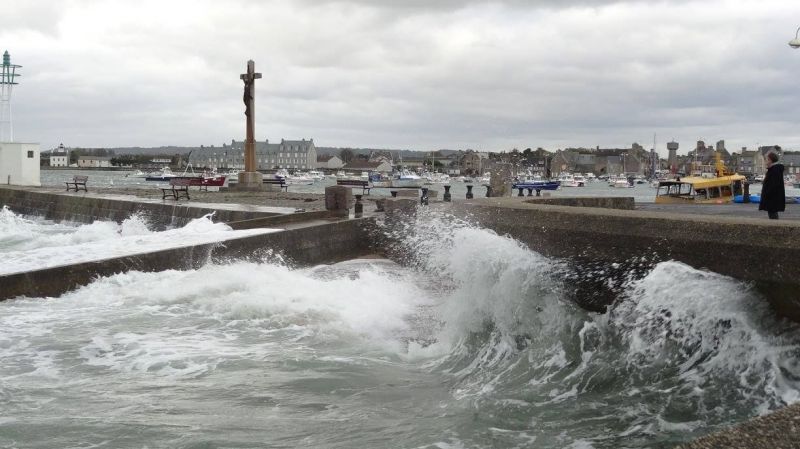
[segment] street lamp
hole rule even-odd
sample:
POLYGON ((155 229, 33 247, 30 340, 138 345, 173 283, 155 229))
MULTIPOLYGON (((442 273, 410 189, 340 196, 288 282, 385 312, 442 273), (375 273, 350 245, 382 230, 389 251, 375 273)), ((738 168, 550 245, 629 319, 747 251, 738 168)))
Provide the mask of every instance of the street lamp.
POLYGON ((789 46, 795 49, 800 48, 800 37, 798 36, 800 33, 800 27, 796 30, 796 34, 795 38, 788 43, 789 46))

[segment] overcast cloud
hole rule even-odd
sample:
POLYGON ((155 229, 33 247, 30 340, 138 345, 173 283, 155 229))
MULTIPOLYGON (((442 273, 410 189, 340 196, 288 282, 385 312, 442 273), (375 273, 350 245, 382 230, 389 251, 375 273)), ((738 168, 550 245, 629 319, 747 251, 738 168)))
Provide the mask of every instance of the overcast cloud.
POLYGON ((57 145, 98 147, 221 144, 245 136, 240 75, 251 58, 264 77, 256 83, 256 133, 259 140, 314 138, 318 146, 498 150, 541 146, 552 149, 568 146, 627 146, 636 141, 650 148, 655 132, 661 152, 669 139, 679 140, 683 154, 700 138, 710 143, 724 138, 729 149, 773 143, 800 150, 800 52, 786 45, 800 25, 800 2, 792 0, 726 1, 458 1, 454 0, 340 1, 83 0, 61 1, 2 1, 4 14, 0 18, 0 42, 23 71, 13 99, 15 140, 41 142, 43 150, 57 145))

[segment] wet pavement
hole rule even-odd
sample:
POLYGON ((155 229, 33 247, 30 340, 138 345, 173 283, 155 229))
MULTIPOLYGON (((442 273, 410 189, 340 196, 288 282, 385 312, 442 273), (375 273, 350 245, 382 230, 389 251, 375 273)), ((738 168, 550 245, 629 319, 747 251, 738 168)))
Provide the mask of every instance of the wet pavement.
MULTIPOLYGON (((694 214, 736 217, 757 218, 768 220, 767 212, 758 210, 758 204, 748 203, 750 204, 736 203, 713 205, 692 205, 641 203, 636 203, 636 210, 671 213, 684 214, 694 214)), ((779 220, 800 220, 800 204, 786 204, 786 212, 779 212, 779 220)))

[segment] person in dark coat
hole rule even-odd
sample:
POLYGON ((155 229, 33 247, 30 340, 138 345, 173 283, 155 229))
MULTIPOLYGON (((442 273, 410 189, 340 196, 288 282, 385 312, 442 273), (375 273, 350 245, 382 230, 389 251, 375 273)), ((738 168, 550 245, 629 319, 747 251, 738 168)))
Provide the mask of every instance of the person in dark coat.
POLYGON ((767 211, 769 219, 778 219, 778 212, 785 210, 785 193, 783 173, 784 169, 783 165, 778 163, 778 155, 773 152, 769 152, 765 157, 767 168, 767 172, 763 181, 759 209, 767 211))

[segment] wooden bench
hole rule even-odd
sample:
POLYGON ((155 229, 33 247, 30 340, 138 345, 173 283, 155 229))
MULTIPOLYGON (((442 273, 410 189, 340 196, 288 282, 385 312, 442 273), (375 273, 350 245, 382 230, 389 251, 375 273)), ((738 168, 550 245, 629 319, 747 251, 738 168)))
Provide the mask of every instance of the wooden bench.
POLYGON ((195 184, 192 179, 184 178, 175 178, 169 180, 169 187, 160 187, 162 194, 162 200, 166 199, 167 195, 171 195, 175 200, 179 200, 183 195, 188 200, 190 199, 188 189, 188 187, 195 184))
POLYGON ((73 190, 78 191, 81 186, 83 191, 87 191, 86 184, 88 180, 88 176, 75 175, 70 183, 70 181, 66 181, 66 191, 73 190))
POLYGON ((264 178, 263 181, 264 184, 278 185, 280 190, 281 189, 282 189, 288 193, 288 186, 286 183, 286 179, 284 178, 264 178))
POLYGON ((337 185, 343 186, 358 187, 362 187, 362 194, 369 194, 371 187, 369 181, 361 180, 350 180, 346 179, 340 180, 337 179, 337 185))

